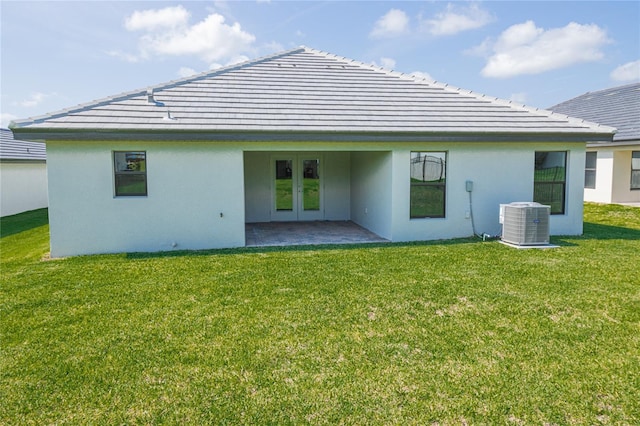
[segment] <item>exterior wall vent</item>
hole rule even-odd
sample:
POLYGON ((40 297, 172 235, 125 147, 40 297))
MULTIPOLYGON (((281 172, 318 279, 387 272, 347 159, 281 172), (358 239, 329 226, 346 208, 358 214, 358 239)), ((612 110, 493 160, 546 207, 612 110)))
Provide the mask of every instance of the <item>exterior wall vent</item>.
POLYGON ((502 235, 502 241, 512 244, 519 245, 544 245, 549 244, 549 228, 550 206, 540 204, 533 202, 515 202, 513 203, 500 205, 500 222, 503 226, 502 235))

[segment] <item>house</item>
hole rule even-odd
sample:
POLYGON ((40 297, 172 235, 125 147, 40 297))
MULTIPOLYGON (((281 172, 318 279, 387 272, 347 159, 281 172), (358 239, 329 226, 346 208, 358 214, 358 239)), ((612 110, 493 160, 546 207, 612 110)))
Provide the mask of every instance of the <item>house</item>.
POLYGON ((45 143, 15 140, 12 132, 8 129, 0 129, 0 213, 2 217, 40 208, 44 208, 48 206, 47 185, 46 156, 45 143))
POLYGON ((640 203, 640 83, 626 85, 584 94, 554 106, 549 110, 618 128, 613 140, 587 142, 584 200, 603 203, 640 203))
POLYGON ((302 47, 244 63, 92 102, 40 117, 12 122, 12 129, 19 137, 47 142, 49 182, 51 255, 55 257, 92 253, 245 247, 245 223, 283 221, 351 221, 392 242, 457 238, 485 232, 495 236, 499 231, 499 204, 517 201, 537 201, 553 205, 550 227, 551 234, 582 234, 585 143, 612 139, 615 129, 531 108, 397 72, 393 72, 309 48, 302 47))

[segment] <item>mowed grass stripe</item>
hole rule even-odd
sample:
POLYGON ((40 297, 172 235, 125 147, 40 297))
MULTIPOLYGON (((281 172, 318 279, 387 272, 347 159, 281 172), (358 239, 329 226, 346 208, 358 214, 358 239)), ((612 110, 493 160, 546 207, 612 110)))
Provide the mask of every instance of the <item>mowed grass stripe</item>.
POLYGON ((45 210, 2 219, 2 284, 0 288, 0 424, 86 423, 167 424, 463 424, 637 424, 640 418, 637 391, 640 387, 640 301, 638 273, 640 246, 640 209, 588 204, 585 209, 585 236, 552 238, 561 248, 553 250, 514 250, 497 243, 469 239, 428 243, 227 250, 157 254, 138 253, 45 260, 48 241, 45 210))

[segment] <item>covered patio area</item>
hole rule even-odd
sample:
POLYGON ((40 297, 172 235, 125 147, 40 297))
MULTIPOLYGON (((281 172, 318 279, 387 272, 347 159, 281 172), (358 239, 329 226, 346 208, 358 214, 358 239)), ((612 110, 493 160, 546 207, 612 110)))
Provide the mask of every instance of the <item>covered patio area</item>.
POLYGON ((245 224, 246 246, 250 247, 281 246, 302 245, 341 244, 380 243, 389 241, 350 221, 307 221, 305 222, 277 222, 249 223, 245 224))

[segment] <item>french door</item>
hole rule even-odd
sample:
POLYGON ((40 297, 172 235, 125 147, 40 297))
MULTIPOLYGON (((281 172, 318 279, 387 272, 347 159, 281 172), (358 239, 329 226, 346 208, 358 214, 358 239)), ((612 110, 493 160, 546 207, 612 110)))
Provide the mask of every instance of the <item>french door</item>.
POLYGON ((272 176, 271 217, 272 221, 307 221, 324 219, 323 196, 322 165, 320 155, 314 154, 290 154, 273 156, 271 162, 272 176))

